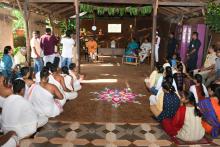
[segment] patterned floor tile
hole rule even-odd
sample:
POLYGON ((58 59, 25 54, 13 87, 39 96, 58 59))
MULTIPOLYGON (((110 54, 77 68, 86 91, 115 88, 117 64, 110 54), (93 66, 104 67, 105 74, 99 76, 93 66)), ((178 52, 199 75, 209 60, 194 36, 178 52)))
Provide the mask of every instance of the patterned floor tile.
MULTIPOLYGON (((163 130, 161 128, 159 124, 149 123, 144 123, 140 124, 134 123, 130 124, 122 123, 92 123, 84 122, 86 123, 72 122, 66 122, 50 121, 47 125, 42 128, 38 133, 36 133, 35 137, 31 139, 25 139, 20 142, 20 147, 122 147, 126 146, 131 147, 161 147, 159 146, 168 147, 176 147, 177 145, 173 143, 163 130)), ((220 146, 220 138, 218 138, 213 140, 210 145, 200 145, 197 147, 220 146)), ((180 144, 186 147, 189 147, 189 145, 180 144)))

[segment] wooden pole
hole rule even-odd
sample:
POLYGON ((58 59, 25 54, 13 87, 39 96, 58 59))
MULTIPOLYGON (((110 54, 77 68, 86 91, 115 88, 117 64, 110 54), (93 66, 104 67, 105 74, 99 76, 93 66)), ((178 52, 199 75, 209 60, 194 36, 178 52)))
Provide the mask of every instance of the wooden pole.
POLYGON ((29 19, 30 15, 29 10, 29 0, 25 0, 24 3, 24 11, 23 11, 19 0, 17 0, 17 3, 21 12, 23 15, 25 22, 25 27, 26 39, 26 43, 27 59, 28 65, 31 66, 31 52, 30 43, 30 39, 29 24, 29 19))
POLYGON ((155 57, 155 50, 156 36, 157 22, 157 14, 158 4, 158 0, 154 0, 153 5, 153 20, 152 35, 152 48, 151 63, 151 71, 155 70, 154 69, 155 57))
POLYGON ((77 49, 76 54, 76 60, 77 70, 79 74, 80 72, 80 25, 79 10, 79 0, 74 0, 75 7, 76 19, 76 51, 77 49))

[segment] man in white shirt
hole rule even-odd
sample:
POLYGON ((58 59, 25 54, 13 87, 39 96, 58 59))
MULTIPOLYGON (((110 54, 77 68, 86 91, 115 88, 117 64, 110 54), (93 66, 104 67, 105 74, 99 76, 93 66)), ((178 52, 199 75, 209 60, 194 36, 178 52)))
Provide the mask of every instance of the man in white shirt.
POLYGON ((40 72, 43 66, 43 62, 42 55, 43 57, 43 52, 40 46, 40 32, 38 31, 34 31, 32 37, 32 38, 30 42, 31 48, 31 56, 34 60, 34 69, 35 73, 39 72, 39 70, 40 72))
POLYGON ((72 63, 73 53, 73 47, 75 46, 75 42, 72 37, 73 34, 72 31, 68 30, 66 32, 66 36, 61 39, 61 44, 63 45, 62 54, 61 53, 62 59, 62 67, 65 66, 70 67, 68 66, 72 63))
POLYGON ((146 38, 142 44, 140 48, 141 50, 140 54, 139 52, 140 61, 143 62, 144 62, 145 59, 148 55, 149 57, 149 55, 151 48, 151 43, 150 43, 148 38, 146 38))
POLYGON ((114 58, 115 54, 116 42, 114 39, 113 39, 110 44, 110 46, 112 50, 112 55, 114 58))

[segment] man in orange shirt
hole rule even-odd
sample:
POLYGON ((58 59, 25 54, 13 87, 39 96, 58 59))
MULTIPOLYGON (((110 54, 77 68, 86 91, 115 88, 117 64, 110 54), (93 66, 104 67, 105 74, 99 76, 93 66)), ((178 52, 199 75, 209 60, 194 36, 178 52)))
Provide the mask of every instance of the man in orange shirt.
POLYGON ((88 47, 88 52, 92 60, 95 60, 97 55, 97 43, 92 37, 86 44, 87 49, 88 47))

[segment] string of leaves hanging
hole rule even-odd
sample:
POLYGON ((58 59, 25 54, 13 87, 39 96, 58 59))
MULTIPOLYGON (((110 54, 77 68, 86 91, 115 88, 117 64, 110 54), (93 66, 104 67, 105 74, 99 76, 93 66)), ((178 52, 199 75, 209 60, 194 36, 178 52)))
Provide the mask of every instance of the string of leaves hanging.
POLYGON ((99 6, 95 6, 87 4, 80 4, 80 10, 81 12, 94 13, 92 12, 96 11, 98 15, 102 15, 107 14, 110 16, 114 16, 116 15, 123 16, 127 14, 131 15, 132 16, 142 15, 142 16, 150 14, 152 11, 152 6, 135 7, 109 7, 99 6))
POLYGON ((209 4, 208 2, 207 9, 205 16, 205 19, 206 23, 210 28, 212 30, 218 32, 220 32, 220 4, 217 4, 213 2, 210 2, 209 4))

